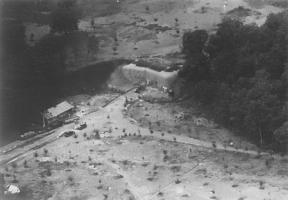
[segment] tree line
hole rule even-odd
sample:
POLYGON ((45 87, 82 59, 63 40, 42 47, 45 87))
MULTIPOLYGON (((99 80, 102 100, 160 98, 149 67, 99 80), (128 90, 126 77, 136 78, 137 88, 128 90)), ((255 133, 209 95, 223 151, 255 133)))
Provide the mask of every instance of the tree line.
POLYGON ((273 133, 279 127, 287 120, 286 107, 285 109, 287 82, 287 66, 288 28, 287 11, 279 14, 273 14, 269 15, 265 23, 259 27, 254 24, 245 25, 239 21, 227 18, 219 25, 216 33, 210 35, 204 30, 197 30, 193 32, 188 32, 183 35, 183 52, 186 58, 185 65, 179 74, 185 81, 195 100, 201 103, 203 107, 208 108, 209 112, 216 121, 255 141, 260 144, 272 147, 277 143, 277 139, 273 133))
MULTIPOLYGON (((1 50, 1 72, 0 79, 1 83, 0 87, 1 91, 0 103, 1 111, 4 114, 0 118, 2 130, 3 134, 8 126, 8 129, 16 124, 24 124, 33 116, 40 115, 39 111, 45 108, 58 97, 62 95, 63 80, 65 79, 67 62, 67 48, 79 50, 77 44, 82 42, 82 38, 89 41, 86 43, 90 45, 87 49, 94 52, 93 48, 97 48, 94 44, 96 39, 83 32, 77 30, 81 12, 75 0, 60 0, 55 6, 47 9, 50 14, 47 15, 51 32, 39 39, 37 31, 28 35, 26 32, 26 23, 31 22, 29 16, 25 17, 26 11, 18 15, 17 13, 24 2, 12 2, 8 1, 4 2, 10 8, 9 12, 5 12, 1 13, 2 18, 0 20, 2 25, 0 34, 1 50), (23 119, 24 113, 26 113, 27 118, 23 119)), ((40 12, 28 2, 22 8, 31 10, 35 13, 40 12)), ((44 3, 48 1, 42 1, 38 3, 44 3)))

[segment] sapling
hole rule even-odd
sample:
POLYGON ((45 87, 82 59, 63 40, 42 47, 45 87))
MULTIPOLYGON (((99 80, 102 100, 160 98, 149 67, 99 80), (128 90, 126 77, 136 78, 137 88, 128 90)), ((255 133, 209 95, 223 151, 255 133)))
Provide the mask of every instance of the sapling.
POLYGON ((18 183, 18 180, 16 179, 16 175, 13 175, 13 178, 12 183, 18 183))
POLYGON ((24 160, 24 164, 23 162, 24 168, 28 168, 27 161, 28 160, 24 160))
POLYGON ((49 167, 46 172, 47 176, 51 176, 52 175, 51 170, 49 167))
POLYGON ((44 150, 43 151, 45 156, 48 155, 48 150, 44 148, 44 150))
POLYGON ((177 184, 181 183, 181 182, 178 178, 175 182, 175 184, 177 184))
POLYGON ((264 184, 263 180, 262 182, 261 180, 259 183, 259 189, 264 190, 265 189, 264 184))
POLYGON ((212 143, 213 148, 214 148, 218 147, 216 146, 216 142, 214 140, 212 143))
POLYGON ((17 163, 15 162, 12 163, 12 168, 16 169, 17 167, 17 163))
POLYGON ((147 12, 150 10, 149 6, 146 6, 145 9, 147 12))

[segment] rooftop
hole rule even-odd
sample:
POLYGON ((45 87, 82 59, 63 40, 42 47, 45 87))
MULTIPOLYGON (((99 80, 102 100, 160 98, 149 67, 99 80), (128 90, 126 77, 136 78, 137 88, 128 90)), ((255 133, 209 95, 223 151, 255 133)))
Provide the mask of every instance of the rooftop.
POLYGON ((58 104, 54 107, 49 108, 45 113, 45 117, 49 119, 55 117, 56 117, 65 112, 70 110, 75 107, 74 106, 70 104, 66 101, 62 102, 58 104))

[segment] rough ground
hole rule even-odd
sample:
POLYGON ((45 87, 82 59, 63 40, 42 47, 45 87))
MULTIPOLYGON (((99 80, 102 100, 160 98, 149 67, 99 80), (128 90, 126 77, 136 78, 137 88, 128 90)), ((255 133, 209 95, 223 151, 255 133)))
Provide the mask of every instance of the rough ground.
MULTIPOLYGON (((178 57, 175 57, 175 53, 180 52, 182 39, 182 35, 187 31, 191 31, 199 29, 204 29, 210 32, 216 30, 217 26, 225 16, 235 18, 239 18, 246 23, 255 23, 259 25, 263 24, 270 13, 277 13, 285 9, 283 6, 276 7, 274 3, 280 1, 285 3, 285 0, 255 0, 183 0, 179 1, 173 0, 120 0, 118 4, 116 0, 85 0, 87 1, 79 0, 79 5, 84 11, 84 16, 80 21, 78 25, 80 31, 88 32, 96 38, 99 43, 97 55, 86 55, 89 59, 90 64, 106 61, 113 59, 130 59, 132 60, 141 58, 148 60, 152 58, 161 63, 181 62, 178 57), (241 6, 247 10, 243 13, 236 9, 241 6), (91 26, 91 20, 94 20, 94 27, 91 26)), ((29 39, 30 33, 34 33, 36 41, 45 35, 49 33, 50 29, 47 25, 41 25, 33 23, 26 23, 26 35, 29 39)), ((82 66, 71 65, 67 70, 75 70, 89 65, 85 62, 82 66)))
POLYGON ((114 13, 110 15, 102 15, 92 14, 81 20, 79 24, 80 30, 88 31, 92 33, 100 40, 99 47, 99 51, 97 55, 97 62, 105 60, 123 58, 127 59, 148 58, 152 57, 165 60, 170 60, 174 53, 179 52, 181 47, 182 36, 184 32, 193 30, 202 29, 210 31, 214 31, 223 18, 230 11, 240 6, 251 9, 251 15, 242 16, 243 21, 249 23, 255 22, 259 25, 264 23, 268 14, 280 12, 282 8, 276 7, 269 5, 264 1, 258 5, 250 1, 236 0, 227 0, 227 6, 223 0, 185 0, 181 1, 167 0, 120 0, 120 4, 112 0, 108 11, 114 13), (90 24, 91 19, 94 19, 95 25, 94 30, 90 24))
MULTIPOLYGON (((74 124, 69 124, 26 141, 13 143, 0 149, 0 170, 5 176, 6 184, 16 184, 22 192, 17 195, 6 195, 0 199, 33 200, 45 199, 56 200, 128 199, 145 200, 157 199, 162 200, 188 199, 199 200, 261 200, 265 199, 280 200, 287 200, 288 192, 288 158, 260 151, 255 146, 213 123, 209 126, 198 126, 195 121, 200 115, 195 106, 182 103, 163 102, 161 103, 140 101, 133 90, 116 99, 105 107, 100 107, 109 99, 114 98, 115 94, 92 97, 80 96, 72 98, 80 106, 79 116, 89 127, 76 133, 76 136, 57 138, 61 131, 74 128, 74 124), (134 102, 127 110, 123 105, 126 97, 134 102), (182 111, 187 116, 183 119, 175 118, 182 111)), ((264 4, 256 6, 240 0, 230 0, 225 8, 222 0, 181 1, 155 0, 121 0, 119 5, 115 1, 93 0, 94 3, 86 19, 82 19, 79 25, 80 29, 93 33, 100 41, 99 53, 96 58, 99 62, 112 59, 146 57, 166 58, 180 49, 181 36, 185 31, 202 28, 213 31, 225 13, 241 5, 253 10, 251 15, 242 19, 247 21, 251 20, 260 24, 264 22, 268 13, 281 11, 283 9, 264 4), (92 17, 95 19, 95 31, 90 27, 89 23, 92 17), (101 12, 98 7, 104 3, 107 9, 101 12), (91 12, 97 8, 99 12, 91 12)), ((115 85, 123 84, 127 89, 130 83, 123 83, 121 79, 112 78, 115 85)), ((234 16, 239 17, 237 12, 232 12, 234 16)), ((158 96, 165 99, 165 95, 158 96)))
MULTIPOLYGON (((252 145, 244 141, 241 146, 236 146, 237 140, 236 136, 230 135, 230 139, 234 141, 235 146, 228 146, 224 148, 219 133, 215 132, 214 128, 209 129, 212 133, 211 137, 215 138, 215 143, 208 142, 209 134, 191 122, 190 126, 192 130, 189 134, 168 132, 166 126, 170 121, 166 121, 157 128, 153 125, 150 127, 129 117, 135 113, 135 109, 143 110, 145 106, 150 114, 145 120, 153 122, 152 118, 156 106, 158 110, 163 110, 162 105, 140 101, 137 94, 133 91, 121 96, 104 108, 99 108, 94 112, 82 116, 81 120, 87 122, 88 128, 77 132, 76 136, 56 138, 62 130, 73 128, 73 124, 63 126, 44 138, 23 147, 17 148, 6 154, 2 148, 1 159, 2 163, 1 172, 5 174, 6 184, 10 183, 18 185, 22 191, 20 195, 6 195, 6 199, 51 199, 144 199, 195 199, 199 200, 218 199, 236 200, 247 199, 255 200, 260 199, 287 199, 288 191, 287 184, 288 168, 288 158, 255 151, 251 148, 245 150, 240 147, 252 145), (135 101, 128 110, 123 108, 125 97, 135 101), (198 127, 201 137, 197 138, 194 132, 198 127), (98 130, 101 138, 96 137, 98 130), (139 102, 144 105, 139 107, 139 102)), ((175 110, 180 112, 180 107, 174 106, 175 110)), ((167 110, 167 118, 172 117, 167 110)), ((170 126, 174 126, 173 122, 170 126)))

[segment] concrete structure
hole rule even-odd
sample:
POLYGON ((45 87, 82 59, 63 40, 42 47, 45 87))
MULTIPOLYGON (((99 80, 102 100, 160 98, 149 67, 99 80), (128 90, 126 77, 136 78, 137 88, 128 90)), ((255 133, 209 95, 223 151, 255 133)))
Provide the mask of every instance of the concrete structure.
POLYGON ((140 67, 134 64, 128 64, 130 65, 126 65, 122 68, 124 76, 129 80, 134 83, 147 83, 156 87, 162 89, 163 87, 168 89, 172 88, 173 84, 176 80, 177 79, 178 71, 169 72, 161 71, 157 71, 144 67, 140 67))

